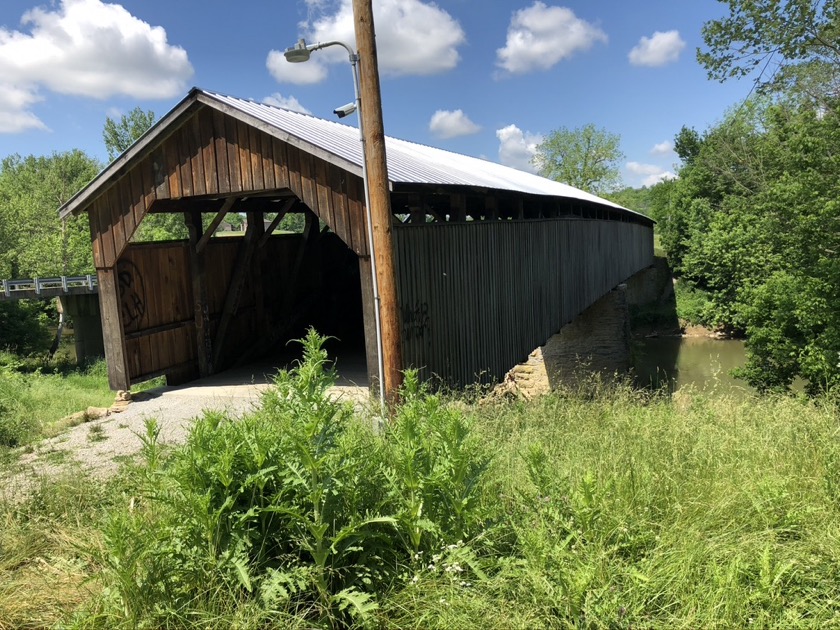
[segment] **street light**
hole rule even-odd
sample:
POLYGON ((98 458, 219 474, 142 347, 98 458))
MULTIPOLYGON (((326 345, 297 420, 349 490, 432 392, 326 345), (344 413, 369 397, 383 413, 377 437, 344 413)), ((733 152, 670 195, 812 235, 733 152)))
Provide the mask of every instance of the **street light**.
POLYGON ((331 46, 341 46, 347 51, 352 69, 354 84, 354 102, 333 110, 339 118, 343 118, 357 111, 358 125, 362 150, 362 175, 364 188, 369 251, 371 263, 371 274, 374 303, 374 310, 375 320, 380 402, 383 414, 385 407, 385 387, 382 330, 380 311, 381 302, 380 298, 376 267, 376 258, 374 250, 373 224, 371 208, 369 185, 367 174, 367 158, 361 109, 360 87, 357 66, 359 59, 359 55, 343 42, 336 41, 307 45, 302 37, 295 46, 286 49, 284 56, 289 63, 301 63, 309 60, 312 52, 331 46))

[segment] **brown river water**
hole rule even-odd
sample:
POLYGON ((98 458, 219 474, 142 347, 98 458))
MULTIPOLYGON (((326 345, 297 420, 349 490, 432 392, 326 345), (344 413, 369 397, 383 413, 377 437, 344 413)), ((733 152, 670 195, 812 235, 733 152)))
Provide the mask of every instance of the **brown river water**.
POLYGON ((667 387, 671 392, 690 385, 697 389, 746 396, 755 391, 743 381, 735 378, 729 373, 735 368, 743 366, 745 361, 745 349, 743 340, 720 340, 707 337, 652 337, 634 341, 635 368, 637 383, 642 386, 667 387))

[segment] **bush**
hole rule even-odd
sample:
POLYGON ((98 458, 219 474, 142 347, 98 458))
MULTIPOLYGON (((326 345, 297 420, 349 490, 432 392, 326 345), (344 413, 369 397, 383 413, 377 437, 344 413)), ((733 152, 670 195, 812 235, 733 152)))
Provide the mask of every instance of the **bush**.
POLYGON ((0 302, 0 349, 11 351, 20 355, 26 355, 45 352, 49 349, 52 338, 49 305, 36 301, 22 300, 18 301, 0 302))
POLYGON ((149 498, 131 511, 116 512, 105 532, 104 578, 112 597, 109 623, 158 626, 203 619, 212 626, 229 607, 246 610, 253 623, 289 623, 289 616, 333 627, 365 622, 377 605, 376 593, 385 593, 414 574, 409 568, 423 557, 422 553, 474 537, 482 528, 480 489, 487 460, 464 418, 418 387, 412 374, 392 426, 377 434, 371 422, 354 417, 351 406, 328 399, 327 388, 336 381, 320 337, 311 330, 304 342, 304 359, 299 365, 276 376, 273 388, 264 395, 260 409, 236 421, 222 413, 208 412, 196 422, 184 447, 161 465, 155 424, 149 424, 146 438, 147 482, 142 494, 149 498))

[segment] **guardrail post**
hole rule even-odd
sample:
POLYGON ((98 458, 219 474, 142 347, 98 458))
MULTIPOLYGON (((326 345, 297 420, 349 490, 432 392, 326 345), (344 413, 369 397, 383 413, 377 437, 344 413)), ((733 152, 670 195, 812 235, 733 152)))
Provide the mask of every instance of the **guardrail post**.
POLYGON ((93 289, 93 281, 92 277, 89 273, 86 277, 87 279, 87 286, 88 288, 92 293, 93 289))
POLYGON ((33 278, 34 287, 36 295, 40 295, 41 292, 38 278, 36 277, 37 278, 33 278))
POLYGON ((67 293, 68 289, 67 282, 67 277, 63 275, 64 276, 61 276, 62 285, 62 289, 64 293, 67 293))
POLYGON ((2 283, 5 296, 8 297, 10 296, 10 289, 7 281, 3 279, 2 283))

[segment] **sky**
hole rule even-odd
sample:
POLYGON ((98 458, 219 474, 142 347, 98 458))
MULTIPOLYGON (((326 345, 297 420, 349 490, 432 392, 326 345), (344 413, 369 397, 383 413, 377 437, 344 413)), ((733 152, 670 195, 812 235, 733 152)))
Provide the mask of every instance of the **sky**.
MULTIPOLYGON (((724 16, 726 6, 717 0, 437 0, 373 0, 386 135, 532 170, 534 149, 551 130, 594 125, 621 136, 623 182, 628 186, 652 185, 676 172, 673 138, 683 124, 701 131, 720 120, 728 108, 738 105, 750 91, 751 81, 710 82, 695 58, 704 22, 724 16)), ((309 43, 341 40, 355 48, 351 0, 2 0, 0 7, 0 155, 46 155, 78 148, 106 163, 102 131, 107 116, 116 119, 137 106, 163 116, 194 87, 333 118, 332 110, 354 99, 352 76, 346 52, 338 46, 314 52, 306 64, 288 64, 281 53, 302 37, 309 43)), ((341 122, 356 125, 354 115, 341 122)))

